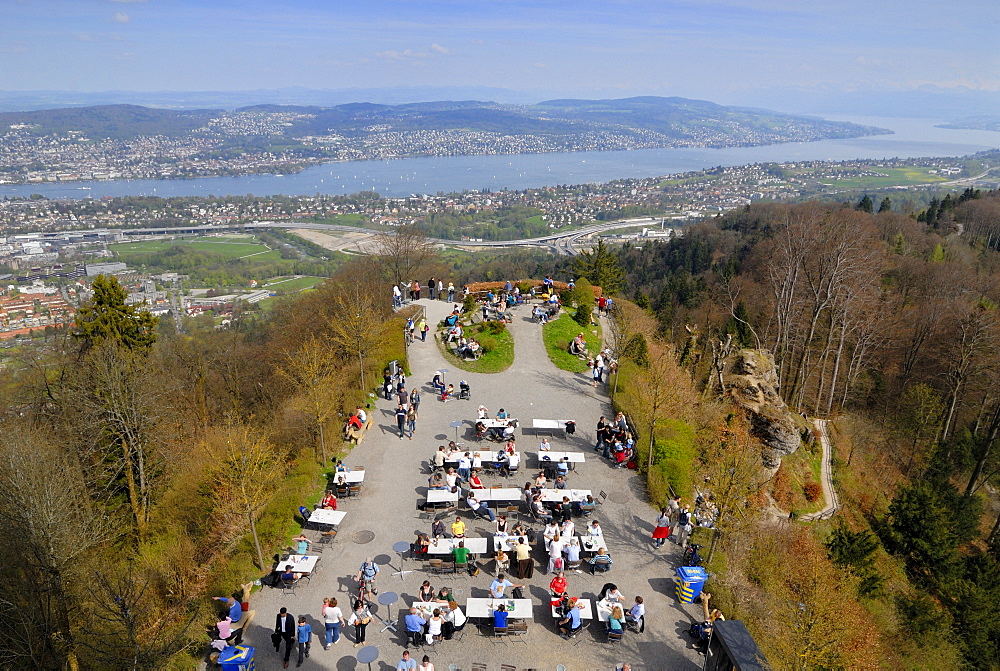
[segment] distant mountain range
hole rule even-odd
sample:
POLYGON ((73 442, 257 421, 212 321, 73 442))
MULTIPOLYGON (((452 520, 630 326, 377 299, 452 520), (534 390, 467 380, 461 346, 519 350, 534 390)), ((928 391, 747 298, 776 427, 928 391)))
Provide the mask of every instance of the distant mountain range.
POLYGON ((386 131, 401 133, 442 131, 540 137, 572 142, 572 138, 591 136, 589 141, 600 143, 602 133, 611 144, 631 141, 644 146, 734 146, 861 136, 890 132, 872 127, 747 108, 727 107, 704 101, 681 98, 637 97, 615 100, 551 100, 532 105, 515 105, 475 101, 446 101, 399 104, 350 103, 328 107, 265 104, 234 109, 198 109, 178 110, 128 105, 108 105, 0 113, 0 128, 19 124, 32 136, 79 131, 93 140, 108 138, 122 140, 155 135, 171 137, 204 136, 268 136, 279 144, 305 136, 359 138, 386 131), (266 118, 272 123, 252 123, 250 117, 266 118))

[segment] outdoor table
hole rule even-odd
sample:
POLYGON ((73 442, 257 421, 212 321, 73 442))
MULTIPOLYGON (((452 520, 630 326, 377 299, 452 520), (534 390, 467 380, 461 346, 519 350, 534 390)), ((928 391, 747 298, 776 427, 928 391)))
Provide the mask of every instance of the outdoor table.
POLYGON ((428 505, 432 505, 452 503, 457 504, 459 497, 459 493, 448 490, 434 490, 428 490, 426 500, 428 505))
POLYGON ((519 488, 488 488, 472 490, 480 501, 492 501, 496 502, 507 501, 520 501, 522 498, 522 490, 519 488))
POLYGON ((568 461, 570 470, 575 470, 575 464, 580 463, 585 463, 585 454, 578 452, 540 451, 535 454, 540 468, 550 464, 554 466, 563 460, 564 457, 568 457, 568 461))
POLYGON ((379 651, 376 646, 368 645, 361 648, 358 652, 356 656, 359 663, 368 665, 370 671, 371 669, 371 664, 379 658, 379 651))
POLYGON ((340 525, 346 515, 346 511, 331 510, 325 509, 318 509, 311 512, 308 520, 308 524, 312 524, 332 526, 340 525))
POLYGON ((465 615, 469 618, 491 618, 495 606, 502 604, 507 607, 508 617, 518 619, 532 619, 532 599, 496 599, 491 598, 467 598, 465 615))
MULTIPOLYGON (((387 607, 387 610, 398 601, 398 595, 394 592, 384 592, 377 597, 378 603, 387 607)), ((379 616, 379 619, 386 625, 382 628, 381 633, 390 628, 393 632, 397 631, 395 623, 391 620, 385 619, 379 616)))
POLYGON ((280 572, 284 571, 287 564, 293 564, 292 572, 306 574, 311 573, 315 568, 320 558, 318 555, 290 555, 286 561, 281 561, 277 562, 276 569, 280 572))
POLYGON ((456 629, 461 628, 467 622, 467 617, 459 606, 452 610, 448 604, 436 602, 417 602, 412 604, 419 609, 422 608, 431 613, 436 608, 440 608, 443 613, 450 611, 454 613, 454 620, 453 624, 456 629))
POLYGON ((571 502, 578 502, 586 500, 587 496, 592 494, 591 490, 586 490, 568 489, 559 490, 552 488, 546 488, 541 490, 541 500, 546 503, 561 503, 564 496, 569 497, 571 502))
MULTIPOLYGON (((578 605, 582 604, 585 608, 580 609, 580 616, 581 620, 593 620, 593 608, 591 600, 587 599, 578 599, 577 603, 578 605)), ((550 600, 551 615, 555 618, 560 618, 557 612, 557 607, 561 601, 557 599, 550 600)), ((607 617, 604 618, 606 621, 607 617)))
MULTIPOLYGON (((453 460, 449 459, 444 462, 444 466, 445 470, 450 468, 454 468, 457 472, 459 460, 455 459, 453 460)), ((477 469, 482 467, 481 458, 473 457, 471 458, 472 464, 472 468, 477 469)))
POLYGON ((337 474, 337 481, 340 475, 346 475, 346 482, 350 484, 357 484, 362 483, 365 479, 366 470, 357 470, 345 473, 337 474))
POLYGON ((597 536, 592 536, 584 534, 580 536, 580 541, 581 551, 596 554, 602 547, 607 548, 603 535, 597 536))
POLYGON ((393 551, 399 554, 400 560, 400 569, 398 572, 394 572, 393 575, 400 575, 401 580, 405 579, 405 574, 413 572, 405 570, 403 565, 404 555, 410 548, 410 543, 406 541, 399 541, 394 543, 392 547, 393 551))
POLYGON ((472 554, 479 555, 485 555, 487 551, 487 539, 484 537, 468 537, 470 538, 456 539, 453 538, 432 540, 428 548, 428 554, 435 555, 444 555, 451 554, 452 550, 457 547, 459 542, 464 541, 466 547, 472 554))
POLYGON ((536 434, 543 432, 547 432, 551 434, 558 430, 565 431, 567 422, 570 422, 574 420, 571 420, 532 419, 532 427, 536 434))

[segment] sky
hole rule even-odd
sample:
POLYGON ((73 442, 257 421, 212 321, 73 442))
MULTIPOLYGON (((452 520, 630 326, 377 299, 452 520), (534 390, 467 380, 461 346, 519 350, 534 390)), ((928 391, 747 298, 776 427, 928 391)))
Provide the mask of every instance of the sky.
POLYGON ((534 93, 539 98, 674 95, 731 104, 754 104, 776 91, 830 94, 928 89, 1000 92, 1000 19, 995 0, 825 0, 695 0, 690 2, 609 0, 532 1, 394 0, 0 0, 0 91, 230 91, 300 87, 319 89, 482 86, 534 93))

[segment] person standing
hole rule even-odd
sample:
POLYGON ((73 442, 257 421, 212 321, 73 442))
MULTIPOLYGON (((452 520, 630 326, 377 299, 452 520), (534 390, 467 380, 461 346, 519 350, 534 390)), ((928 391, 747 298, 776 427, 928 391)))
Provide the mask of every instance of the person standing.
POLYGON ((417 417, 416 409, 411 405, 407 412, 407 426, 409 434, 409 439, 412 440, 415 432, 417 417))
POLYGON ((438 280, 437 283, 437 297, 439 300, 443 300, 443 292, 444 288, 442 280, 438 280))
POLYGON ((366 627, 371 621, 371 614, 364 602, 358 598, 354 603, 352 614, 348 619, 347 624, 355 626, 355 642, 354 647, 358 647, 365 643, 366 627))
POLYGON ((670 526, 670 516, 669 507, 664 507, 656 521, 656 525, 652 535, 652 543, 657 548, 662 547, 664 543, 669 536, 671 531, 670 526))
POLYGON ((427 284, 429 296, 430 301, 435 299, 436 280, 433 277, 429 279, 427 284))
POLYGON ((524 537, 520 536, 517 543, 514 547, 515 555, 517 559, 518 573, 518 579, 531 579, 533 575, 533 562, 530 555, 531 551, 531 547, 525 541, 524 537))
POLYGON ((298 650, 297 667, 302 665, 304 658, 309 657, 310 651, 312 631, 305 615, 299 617, 296 633, 297 649, 298 650))
POLYGON ((402 306, 402 295, 400 289, 398 285, 394 284, 392 294, 393 307, 397 308, 402 306))
POLYGON ((414 297, 414 300, 420 300, 421 294, 421 286, 418 281, 414 280, 413 282, 412 289, 414 297))
POLYGON ((281 641, 285 641, 285 651, 283 660, 284 668, 288 667, 291 651, 293 641, 295 637, 296 629, 295 620, 294 616, 287 612, 287 608, 282 607, 277 615, 276 620, 275 629, 272 638, 276 652, 280 652, 281 641))
POLYGON ((429 332, 430 328, 427 323, 425 318, 421 318, 418 326, 418 330, 421 336, 422 342, 426 342, 427 333, 429 332))
POLYGON ((668 501, 668 509, 671 523, 675 523, 678 519, 679 514, 680 510, 680 496, 676 496, 668 501))
POLYGON ((395 416, 399 433, 400 440, 403 440, 405 436, 405 431, 407 419, 407 411, 403 404, 399 403, 395 412, 395 416))
POLYGON ((454 302, 454 299, 456 291, 453 283, 449 281, 448 288, 448 302, 454 302))
POLYGON ((687 506, 683 506, 678 515, 678 520, 674 534, 675 540, 682 548, 686 547, 688 538, 692 527, 690 523, 690 513, 687 506))
POLYGON ((339 642, 340 636, 340 628, 345 622, 342 611, 338 606, 336 598, 326 598, 321 611, 325 624, 326 636, 324 649, 329 649, 330 646, 339 642))
POLYGON ((415 412, 418 411, 420 400, 420 395, 416 386, 410 391, 410 405, 414 410, 415 412))

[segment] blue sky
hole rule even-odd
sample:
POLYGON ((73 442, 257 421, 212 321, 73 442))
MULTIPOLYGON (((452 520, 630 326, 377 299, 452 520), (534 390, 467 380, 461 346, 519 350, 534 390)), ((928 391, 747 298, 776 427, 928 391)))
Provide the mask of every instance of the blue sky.
POLYGON ((179 90, 183 91, 306 88, 487 86, 539 93, 539 97, 574 96, 675 95, 750 105, 768 90, 838 92, 933 87, 1000 91, 1000 20, 995 1, 803 0, 590 1, 332 0, 271 1, 245 0, 0 0, 0 90, 179 90))

